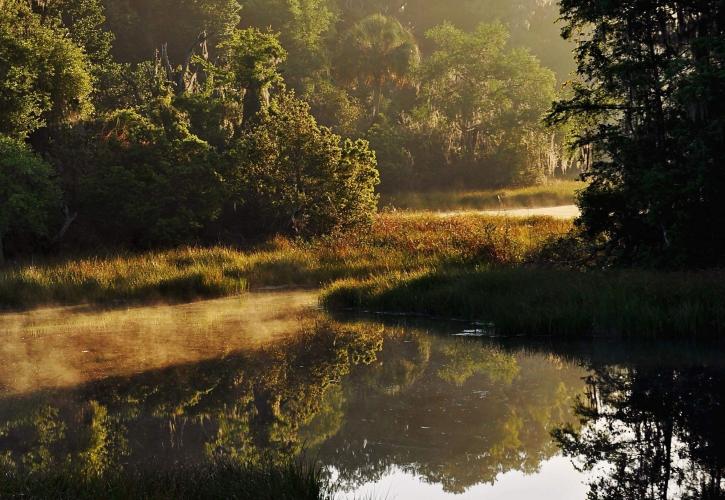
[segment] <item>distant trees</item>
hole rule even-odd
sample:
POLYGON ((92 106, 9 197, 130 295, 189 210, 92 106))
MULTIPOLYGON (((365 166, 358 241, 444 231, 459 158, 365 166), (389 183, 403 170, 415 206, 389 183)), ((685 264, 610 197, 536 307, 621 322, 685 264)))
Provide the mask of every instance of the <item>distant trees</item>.
POLYGON ((450 153, 459 158, 470 171, 468 180, 478 183, 505 184, 536 181, 536 175, 543 175, 546 159, 541 155, 548 145, 550 134, 542 125, 541 120, 555 98, 555 77, 553 72, 541 66, 537 59, 522 49, 508 50, 506 45, 509 34, 502 24, 482 24, 473 32, 467 33, 448 23, 429 30, 427 35, 435 44, 436 49, 425 61, 420 72, 422 102, 421 106, 427 119, 446 132, 450 153))
MULTIPOLYGON (((309 103, 316 118, 339 134, 368 137, 381 150, 382 190, 445 188, 444 180, 474 187, 541 181, 550 173, 540 167, 555 157, 562 141, 559 135, 554 142, 524 125, 518 137, 508 133, 506 143, 490 142, 486 156, 479 151, 463 162, 458 140, 447 136, 446 129, 434 125, 421 106, 427 76, 415 69, 441 48, 437 41, 425 34, 448 19, 461 33, 472 34, 480 23, 502 22, 508 32, 503 53, 524 45, 554 68, 559 82, 566 78, 572 63, 569 42, 561 41, 554 23, 557 13, 555 2, 536 0, 456 0, 443 4, 435 0, 377 0, 373 1, 299 0, 204 0, 173 2, 163 0, 112 2, 105 0, 107 23, 116 35, 113 52, 121 63, 138 63, 144 78, 154 69, 144 66, 156 49, 167 55, 173 72, 184 65, 190 48, 201 32, 205 32, 211 61, 229 49, 217 48, 219 40, 229 40, 229 34, 240 28, 256 28, 260 37, 276 32, 285 56, 279 57, 275 70, 302 99, 309 103)), ((248 112, 244 119, 248 121, 267 100, 266 93, 244 85, 248 112)), ((129 67, 120 72, 119 94, 128 96, 137 92, 126 76, 134 71, 129 67)), ((261 38, 251 37, 244 50, 264 50, 261 38)), ((102 0, 54 0, 66 4, 90 5, 102 0)), ((124 107, 138 103, 119 98, 113 107, 124 107)), ((542 99, 551 95, 548 90, 541 94, 542 99)), ((509 133, 519 125, 511 122, 509 133)), ((252 32, 240 30, 246 36, 252 32)))
POLYGON ((309 86, 317 83, 329 73, 330 56, 329 49, 330 38, 339 19, 340 13, 337 0, 239 0, 243 10, 242 26, 265 28, 269 27, 279 32, 279 40, 289 55, 281 67, 288 85, 300 94, 305 94, 309 86))
MULTIPOLYGON (((102 28, 103 12, 97 0, 62 0, 41 3, 8 0, 0 14, 0 182, 0 255, 4 246, 13 256, 45 247, 67 234, 64 244, 79 247, 117 246, 139 248, 216 240, 237 241, 279 233, 309 237, 368 222, 377 205, 374 188, 378 180, 375 156, 364 141, 345 140, 317 123, 307 105, 287 91, 279 68, 287 54, 274 33, 253 28, 196 33, 181 53, 164 44, 154 58, 135 64, 117 63, 110 54, 111 37, 102 28)), ((196 14, 210 15, 216 2, 194 7, 196 14)))
POLYGON ((587 176, 591 184, 581 195, 582 225, 589 237, 603 239, 610 255, 631 262, 652 262, 670 265, 694 264, 709 265, 725 263, 725 235, 718 225, 725 215, 722 194, 725 190, 725 171, 721 165, 725 149, 725 49, 725 4, 714 0, 692 1, 672 0, 659 2, 635 1, 600 2, 577 0, 562 0, 562 15, 567 24, 563 34, 577 43, 578 82, 573 86, 571 98, 558 102, 550 118, 551 122, 575 120, 585 125, 578 144, 593 147, 595 161, 587 176))
MULTIPOLYGON (((0 15, 0 135, 25 142, 51 167, 62 190, 59 213, 48 222, 67 244, 150 246, 218 238, 239 241, 273 230, 308 236, 368 221, 375 205, 376 161, 382 160, 382 190, 539 182, 552 144, 537 124, 542 110, 554 91, 553 75, 525 50, 513 49, 503 25, 489 25, 473 31, 442 24, 423 38, 421 26, 443 19, 423 9, 436 6, 414 1, 416 12, 400 1, 342 2, 335 0, 42 0, 5 0, 0 15), (370 142, 344 140, 341 135, 367 138, 370 142)), ((464 10, 483 19, 487 0, 478 0, 464 10)), ((538 9, 528 0, 520 0, 529 14, 538 9)), ((512 12, 492 0, 499 12, 512 12)))

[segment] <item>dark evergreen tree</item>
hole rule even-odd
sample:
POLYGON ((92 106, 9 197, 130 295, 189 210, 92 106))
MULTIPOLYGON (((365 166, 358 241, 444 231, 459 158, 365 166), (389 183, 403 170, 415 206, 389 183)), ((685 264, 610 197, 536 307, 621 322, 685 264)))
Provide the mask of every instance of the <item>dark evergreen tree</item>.
POLYGON ((725 170, 721 165, 725 144, 725 4, 717 0, 624 1, 562 0, 561 11, 566 24, 563 35, 577 42, 578 82, 573 85, 571 98, 558 103, 549 118, 553 122, 575 119, 585 125, 578 144, 593 147, 594 161, 587 177, 591 185, 581 194, 582 217, 579 221, 588 235, 606 241, 610 255, 629 262, 645 262, 663 265, 713 265, 725 262, 725 234, 719 228, 725 209, 721 194, 725 188, 725 170))

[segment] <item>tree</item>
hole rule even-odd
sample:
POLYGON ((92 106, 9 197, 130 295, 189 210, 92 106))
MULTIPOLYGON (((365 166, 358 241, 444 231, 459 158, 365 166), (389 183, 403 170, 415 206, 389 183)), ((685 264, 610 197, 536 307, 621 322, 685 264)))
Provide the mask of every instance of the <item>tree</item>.
POLYGON ((422 53, 428 54, 435 49, 433 42, 425 38, 425 33, 445 21, 466 32, 472 32, 482 23, 503 23, 511 34, 510 44, 512 48, 527 48, 542 61, 545 66, 555 70, 559 81, 565 81, 574 69, 571 42, 561 39, 560 28, 556 22, 558 15, 558 2, 554 0, 448 0, 444 2, 439 0, 345 0, 341 6, 343 10, 342 21, 352 23, 370 14, 380 13, 397 18, 404 26, 408 26, 419 41, 422 53))
POLYGON ((324 73, 329 72, 328 37, 338 19, 337 9, 335 0, 244 0, 242 4, 244 15, 243 22, 246 27, 270 27, 280 33, 280 43, 289 52, 289 56, 281 67, 288 85, 301 94, 311 82, 316 82, 325 77, 324 73))
POLYGON ((725 172, 720 166, 725 144, 725 74, 721 70, 725 62, 725 5, 715 0, 695 2, 685 0, 614 2, 564 0, 561 4, 562 17, 567 22, 563 35, 576 42, 579 79, 572 88, 572 96, 556 105, 550 117, 552 123, 576 119, 590 124, 582 131, 579 144, 593 148, 594 162, 586 176, 590 182, 580 197, 582 212, 580 223, 588 237, 606 240, 606 249, 612 257, 622 261, 667 265, 715 265, 725 263, 725 236, 718 226, 725 213, 721 194, 725 189, 725 172))
POLYGON ((541 66, 536 58, 523 49, 506 50, 509 33, 502 24, 482 24, 473 33, 467 33, 449 24, 444 24, 429 31, 427 37, 434 41, 437 48, 423 64, 420 71, 423 117, 447 131, 452 155, 461 159, 464 167, 470 170, 478 164, 479 173, 471 179, 490 184, 508 184, 514 181, 525 182, 527 169, 545 170, 541 150, 549 145, 549 135, 540 122, 555 96, 555 76, 551 71, 541 66))
POLYGON ((154 51, 167 44, 170 52, 169 56, 171 60, 183 60, 188 48, 197 38, 200 32, 206 31, 210 40, 210 46, 214 48, 217 41, 237 27, 240 21, 240 4, 235 0, 103 0, 109 27, 116 37, 113 53, 120 62, 139 63, 153 57, 154 51))
POLYGON ((106 18, 101 0, 32 0, 33 10, 41 17, 45 25, 55 23, 67 29, 69 36, 76 45, 82 48, 93 66, 99 69, 110 62, 112 45, 114 40, 114 34, 106 29, 104 25, 106 18))
POLYGON ((275 98, 269 109, 261 111, 258 123, 243 136, 232 154, 237 197, 244 202, 244 212, 250 221, 256 221, 259 233, 279 232, 304 236, 319 235, 369 222, 376 208, 377 198, 374 192, 378 179, 375 156, 364 141, 344 140, 326 128, 318 126, 309 111, 309 106, 288 92, 275 98))
POLYGON ((29 150, 27 146, 20 141, 0 135, 0 264, 4 263, 4 248, 8 238, 39 240, 47 238, 50 234, 54 220, 60 212, 61 194, 51 166, 29 150))
POLYGON ((76 151, 75 165, 82 170, 76 173, 78 186, 66 188, 77 191, 78 224, 83 230, 86 240, 94 238, 101 242, 133 247, 145 247, 186 243, 199 240, 204 230, 219 216, 222 200, 221 177, 222 161, 210 145, 190 133, 186 115, 174 108, 167 99, 157 101, 142 114, 134 110, 118 110, 93 122, 84 134, 92 137, 91 142, 80 150, 89 152, 83 155, 76 151))
POLYGON ((371 114, 374 119, 381 111, 384 90, 387 84, 404 85, 411 83, 413 71, 420 60, 420 53, 414 36, 394 18, 376 14, 363 19, 350 28, 340 40, 341 48, 337 58, 338 65, 337 69, 340 78, 361 92, 371 88, 372 109, 371 114))
POLYGON ((269 105, 270 97, 270 88, 275 84, 280 84, 282 80, 277 68, 285 59, 287 54, 280 44, 277 36, 270 32, 263 32, 256 29, 236 30, 219 45, 225 52, 226 63, 231 72, 231 78, 244 93, 243 103, 244 120, 247 124, 269 105))
POLYGON ((61 27, 43 23, 41 17, 32 11, 28 3, 21 0, 6 0, 0 12, 0 133, 22 139, 43 126, 54 128, 78 120, 88 115, 91 109, 90 96, 93 87, 89 63, 82 49, 76 45, 65 30, 61 27))

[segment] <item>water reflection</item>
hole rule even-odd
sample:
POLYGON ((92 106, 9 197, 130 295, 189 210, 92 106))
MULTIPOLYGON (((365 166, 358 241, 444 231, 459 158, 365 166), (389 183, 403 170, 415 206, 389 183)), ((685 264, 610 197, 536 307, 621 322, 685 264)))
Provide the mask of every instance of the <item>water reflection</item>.
POLYGON ((565 425, 555 433, 556 439, 567 455, 572 457, 582 469, 594 471, 589 490, 589 499, 609 499, 618 498, 663 500, 671 498, 684 499, 725 499, 725 432, 722 425, 725 420, 725 370, 719 348, 714 352, 701 352, 699 358, 654 359, 642 360, 620 359, 616 364, 609 360, 592 363, 591 373, 587 378, 588 393, 577 404, 577 413, 584 425, 579 430, 565 425))
POLYGON ((576 397, 583 389, 582 377, 586 373, 575 365, 554 357, 517 351, 507 352, 497 346, 474 340, 430 335, 421 330, 407 329, 400 337, 388 339, 374 366, 356 369, 341 385, 347 404, 347 416, 340 431, 320 447, 320 454, 336 467, 340 484, 348 489, 354 489, 362 484, 379 481, 396 467, 422 478, 424 482, 440 484, 445 492, 460 493, 479 483, 494 483, 499 475, 512 471, 537 473, 542 463, 558 453, 549 433, 561 422, 574 422, 572 407, 576 397))
POLYGON ((305 450, 325 464, 343 494, 374 490, 376 496, 451 495, 558 498, 583 496, 581 480, 588 477, 590 498, 722 498, 723 438, 717 423, 723 420, 723 372, 718 349, 663 349, 661 355, 624 344, 545 345, 519 341, 453 337, 460 325, 390 324, 364 320, 334 319, 311 307, 309 296, 298 296, 290 303, 274 295, 260 298, 256 308, 238 311, 231 302, 219 301, 165 309, 145 319, 128 310, 66 316, 25 317, 24 323, 0 318, 12 347, 0 351, 0 469, 40 472, 68 468, 84 477, 99 477, 116 470, 161 470, 181 464, 199 464, 221 456, 249 463, 269 459, 282 461, 305 450), (101 343, 90 369, 76 351, 97 339, 101 343), (14 379, 12 372, 22 359, 21 352, 37 367, 14 379), (32 339, 24 350, 22 341, 34 327, 54 356, 43 354, 42 343, 32 339), (47 364, 66 368, 75 377, 56 379, 47 364), (592 468, 585 477, 572 468, 571 460, 583 469, 592 468))

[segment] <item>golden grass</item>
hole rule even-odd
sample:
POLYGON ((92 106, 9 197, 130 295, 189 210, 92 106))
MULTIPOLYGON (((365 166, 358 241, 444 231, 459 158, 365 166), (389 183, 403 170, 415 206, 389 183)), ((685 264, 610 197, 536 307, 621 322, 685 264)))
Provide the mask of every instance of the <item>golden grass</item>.
POLYGON ((13 266, 0 271, 0 306, 7 308, 24 308, 47 304, 105 303, 116 301, 178 301, 238 294, 247 289, 271 286, 294 286, 317 287, 338 279, 350 277, 363 278, 384 273, 407 272, 444 265, 460 265, 513 264, 521 262, 545 241, 570 230, 571 222, 542 217, 509 219, 493 216, 470 214, 448 217, 439 217, 429 213, 405 214, 384 213, 377 216, 371 227, 310 242, 276 238, 261 247, 246 251, 223 247, 178 249, 65 260, 52 263, 13 266))

